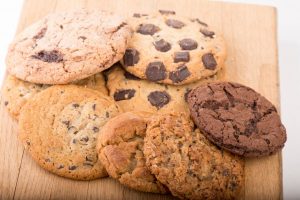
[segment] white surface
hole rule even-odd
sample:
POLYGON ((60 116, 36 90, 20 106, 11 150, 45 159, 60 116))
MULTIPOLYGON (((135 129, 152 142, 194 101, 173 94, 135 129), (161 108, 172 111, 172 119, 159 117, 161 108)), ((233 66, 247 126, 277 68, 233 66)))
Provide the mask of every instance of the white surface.
MULTIPOLYGON (((300 32, 300 1, 292 0, 248 0, 235 0, 231 2, 255 3, 276 6, 278 10, 278 25, 279 36, 278 40, 279 48, 280 84, 281 90, 281 111, 282 119, 287 129, 288 135, 288 140, 283 151, 283 173, 284 199, 300 199, 300 133, 298 134, 300 127, 300 117, 298 117, 298 113, 300 110, 300 32)), ((4 60, 7 47, 14 35, 22 6, 22 0, 12 0, 3 2, 0 8, 0 61, 1 65, 0 70, 0 79, 1 83, 5 72, 5 64, 4 60)))

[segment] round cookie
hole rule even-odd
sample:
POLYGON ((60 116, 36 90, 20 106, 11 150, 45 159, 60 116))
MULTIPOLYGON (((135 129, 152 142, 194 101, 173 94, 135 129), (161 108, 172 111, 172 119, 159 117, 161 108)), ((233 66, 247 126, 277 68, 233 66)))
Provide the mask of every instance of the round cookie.
POLYGON ((174 12, 161 12, 156 15, 142 15, 136 14, 128 20, 129 25, 134 28, 134 34, 125 52, 122 62, 125 69, 129 72, 142 79, 146 79, 150 81, 175 85, 180 85, 193 82, 213 75, 223 67, 226 55, 226 49, 224 39, 205 23, 202 22, 198 19, 190 19, 183 17, 176 16, 174 12))
POLYGON ((35 161, 43 168, 55 174, 72 179, 83 180, 89 180, 107 176, 107 173, 104 167, 98 159, 96 148, 96 140, 99 135, 101 129, 108 120, 119 113, 119 108, 110 98, 105 96, 101 93, 87 88, 71 85, 65 86, 53 86, 37 94, 27 102, 21 111, 19 119, 19 138, 35 161))
POLYGON ((246 86, 240 84, 228 82, 216 82, 201 86, 191 91, 188 97, 189 106, 193 120, 206 137, 211 141, 220 147, 234 153, 248 157, 269 155, 283 148, 286 138, 286 131, 282 123, 274 105, 265 98, 252 89, 246 86))
POLYGON ((154 113, 183 112, 189 114, 189 111, 186 99, 188 92, 193 88, 206 82, 207 81, 214 80, 217 78, 216 76, 190 84, 180 86, 166 85, 151 82, 146 80, 142 80, 125 71, 116 65, 107 74, 107 85, 110 95, 116 102, 124 111, 142 111, 154 113))
MULTIPOLYGON (((18 119, 20 112, 21 108, 25 105, 29 98, 31 98, 38 93, 42 91, 51 86, 52 85, 40 84, 36 84, 20 80, 9 74, 4 83, 3 96, 4 100, 4 104, 13 118, 18 119)), ((82 86, 96 90, 106 95, 109 94, 105 86, 105 82, 104 77, 100 72, 85 79, 84 79, 71 83, 82 86)))
POLYGON ((22 31, 14 40, 9 48, 6 61, 8 71, 13 75, 23 80, 35 83, 44 84, 64 84, 85 78, 102 71, 109 67, 122 58, 132 33, 130 27, 125 23, 124 19, 116 15, 102 11, 89 11, 83 9, 51 14, 43 18, 22 31))
POLYGON ((193 130, 193 123, 182 115, 167 114, 153 117, 148 124, 147 129, 146 136, 144 140, 144 154, 146 158, 146 163, 150 170, 156 177, 159 181, 167 186, 174 196, 184 199, 236 199, 239 195, 244 183, 244 162, 238 157, 219 149, 211 143, 200 133, 199 129, 193 130))
POLYGON ((139 112, 139 113, 128 112, 119 115, 108 121, 102 129, 99 137, 97 146, 100 160, 105 167, 109 175, 117 180, 122 184, 128 187, 139 191, 157 193, 165 193, 168 191, 166 187, 161 184, 150 172, 146 166, 143 151, 144 139, 146 132, 148 114, 139 112))

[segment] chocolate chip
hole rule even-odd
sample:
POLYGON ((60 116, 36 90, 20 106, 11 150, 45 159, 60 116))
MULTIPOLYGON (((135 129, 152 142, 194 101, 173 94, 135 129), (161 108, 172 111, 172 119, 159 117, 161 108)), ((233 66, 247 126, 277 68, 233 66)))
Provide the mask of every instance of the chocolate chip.
POLYGON ((88 142, 89 141, 89 137, 87 136, 85 136, 81 138, 80 141, 84 142, 88 142))
POLYGON ((52 63, 53 62, 57 62, 55 63, 62 62, 63 60, 63 55, 58 51, 57 50, 49 51, 47 51, 43 50, 39 52, 35 55, 30 56, 35 59, 42 60, 44 62, 52 63))
POLYGON ((176 71, 174 71, 170 72, 169 77, 169 79, 171 79, 173 83, 178 83, 184 80, 189 76, 191 75, 191 74, 188 69, 185 65, 181 65, 181 67, 180 65, 176 71))
POLYGON ((184 96, 185 101, 187 102, 189 93, 193 90, 188 88, 187 88, 185 93, 184 96))
POLYGON ((40 38, 44 37, 45 34, 47 30, 47 27, 45 27, 41 29, 37 34, 38 35, 36 35, 32 38, 36 40, 38 39, 42 39, 40 38))
POLYGON ((96 133, 97 132, 99 132, 99 128, 97 127, 93 127, 93 131, 96 133))
POLYGON ((74 144, 76 144, 77 140, 75 139, 73 139, 72 142, 74 144))
POLYGON ((63 166, 65 165, 61 164, 57 166, 57 169, 61 169, 65 167, 63 166))
POLYGON ((63 25, 60 25, 60 28, 63 29, 63 25))
POLYGON ((149 63, 146 69, 146 71, 145 73, 148 80, 153 81, 157 81, 164 80, 166 77, 166 69, 163 63, 158 61, 157 62, 153 62, 149 63))
POLYGON ((74 165, 73 165, 71 166, 69 166, 69 170, 74 170, 78 167, 74 165))
POLYGON ((83 163, 84 166, 88 166, 93 167, 94 165, 90 163, 83 163))
POLYGON ((138 63, 139 59, 139 52, 135 49, 131 48, 127 48, 129 49, 126 49, 123 59, 125 67, 126 66, 132 66, 137 63, 138 63))
POLYGON ((190 58, 189 52, 175 52, 174 57, 174 61, 175 63, 182 62, 187 62, 191 59, 190 58))
POLYGON ((151 92, 148 96, 148 100, 152 106, 154 106, 158 109, 162 108, 164 105, 168 104, 171 98, 169 94, 167 92, 163 91, 153 91, 155 92, 151 92))
POLYGON ((208 25, 204 22, 201 21, 197 18, 191 19, 192 22, 196 22, 203 26, 207 27, 208 25))
POLYGON ((172 19, 167 19, 166 22, 167 25, 173 28, 180 29, 186 25, 182 22, 178 20, 172 19))
POLYGON ((141 16, 141 14, 137 13, 135 13, 134 12, 133 17, 138 18, 142 17, 141 16))
POLYGON ((170 50, 171 48, 171 44, 167 42, 163 39, 161 39, 159 40, 154 42, 154 45, 156 49, 157 50, 161 52, 166 52, 170 50))
POLYGON ((211 53, 206 53, 208 54, 204 54, 202 57, 202 61, 206 69, 212 70, 216 69, 217 63, 215 59, 213 54, 211 53))
POLYGON ((116 101, 127 100, 132 98, 133 97, 134 97, 136 91, 133 89, 119 89, 121 90, 117 90, 114 94, 114 100, 116 101))
POLYGON ((180 39, 179 44, 182 50, 193 50, 197 48, 198 46, 197 42, 196 41, 192 39, 187 38, 182 40, 181 41, 180 39))
POLYGON ((145 35, 152 35, 159 31, 160 29, 159 27, 153 24, 140 24, 137 30, 138 33, 145 35))
POLYGON ((216 34, 212 31, 210 31, 206 29, 201 28, 200 31, 204 36, 208 37, 213 38, 213 36, 216 34))
POLYGON ((106 118, 109 118, 110 115, 109 112, 106 112, 106 118))
POLYGON ((177 13, 175 11, 167 10, 159 10, 160 13, 164 15, 174 15, 177 13))
POLYGON ((46 161, 44 162, 50 162, 50 159, 48 158, 44 160, 46 161))
POLYGON ((8 101, 5 101, 4 104, 6 107, 8 105, 8 101))
POLYGON ((62 123, 66 125, 68 128, 70 124, 70 121, 62 121, 62 123))
POLYGON ((72 104, 72 105, 74 108, 78 108, 79 106, 79 104, 75 103, 76 104, 72 104))
POLYGON ((87 39, 87 37, 83 36, 79 36, 78 39, 82 39, 83 41, 87 39))
POLYGON ((92 108, 95 112, 96 106, 96 104, 93 104, 92 108))
POLYGON ((124 74, 125 78, 129 80, 139 80, 141 79, 137 77, 130 73, 126 71, 124 74))
POLYGON ((75 134, 75 136, 78 132, 77 128, 73 126, 69 126, 71 127, 68 127, 68 133, 71 134, 75 134))

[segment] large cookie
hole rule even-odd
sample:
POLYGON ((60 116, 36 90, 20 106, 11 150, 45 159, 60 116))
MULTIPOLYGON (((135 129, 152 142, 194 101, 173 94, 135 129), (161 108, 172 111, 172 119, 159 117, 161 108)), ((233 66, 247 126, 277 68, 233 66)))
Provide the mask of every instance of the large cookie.
POLYGON ((37 94, 27 102, 21 111, 19 119, 19 137, 22 142, 29 153, 38 164, 45 169, 55 174, 65 177, 80 180, 89 180, 107 176, 107 173, 104 167, 98 159, 98 155, 96 149, 96 141, 101 129, 108 120, 119 113, 119 108, 110 98, 94 90, 78 86, 69 85, 67 86, 53 86, 37 94))
MULTIPOLYGON (((21 108, 25 105, 28 100, 38 93, 51 86, 52 85, 40 84, 36 84, 20 80, 14 77, 9 74, 4 83, 3 96, 4 100, 4 104, 7 108, 10 114, 17 120, 20 113, 21 108)), ((82 86, 96 90, 106 95, 109 94, 105 86, 105 81, 103 76, 100 72, 85 79, 84 79, 71 83, 82 86)))
POLYGON ((16 37, 9 48, 6 61, 8 70, 11 74, 23 80, 41 84, 64 84, 79 80, 100 72, 109 67, 122 58, 131 35, 131 30, 121 17, 110 13, 99 11, 88 11, 83 9, 79 10, 50 14, 27 28, 16 37))
POLYGON ((273 104, 249 87, 240 84, 227 82, 217 82, 204 85, 192 90, 188 97, 188 101, 192 117, 194 121, 199 128, 207 137, 211 141, 217 145, 233 153, 249 157, 252 156, 262 156, 269 155, 283 148, 286 138, 286 131, 273 104))
POLYGON ((160 14, 151 16, 136 14, 127 21, 134 29, 133 37, 126 50, 122 63, 127 71, 142 79, 146 79, 150 81, 175 85, 180 85, 193 82, 213 75, 223 67, 226 55, 226 51, 224 41, 220 35, 216 34, 214 30, 206 24, 197 19, 192 19, 176 16, 174 12, 161 11, 160 14))
POLYGON ((148 124, 147 129, 146 136, 144 140, 144 154, 146 158, 146 163, 150 170, 160 182, 164 184, 169 188, 173 195, 183 199, 236 199, 239 195, 244 183, 244 162, 238 157, 219 149, 211 143, 200 133, 199 129, 194 130, 193 123, 182 115, 166 114, 159 116, 154 116, 148 124))
POLYGON ((166 193, 167 191, 166 187, 161 184, 150 172, 146 166, 143 151, 144 139, 146 132, 148 115, 143 113, 136 113, 129 112, 118 115, 114 118, 109 120, 102 129, 98 140, 99 158, 110 176, 116 179, 122 184, 136 190, 145 192, 162 193, 166 193))
POLYGON ((115 65, 107 74, 107 85, 110 95, 116 102, 124 111, 142 111, 154 113, 182 112, 189 114, 188 103, 187 105, 186 98, 188 93, 191 89, 204 83, 210 80, 214 80, 218 77, 215 76, 205 80, 200 81, 190 84, 180 86, 166 85, 151 82, 146 80, 142 80, 125 71, 119 67, 115 65))

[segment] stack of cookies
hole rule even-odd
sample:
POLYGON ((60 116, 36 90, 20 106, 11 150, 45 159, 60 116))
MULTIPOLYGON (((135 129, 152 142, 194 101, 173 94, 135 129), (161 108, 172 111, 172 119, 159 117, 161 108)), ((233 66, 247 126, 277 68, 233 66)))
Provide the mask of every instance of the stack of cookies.
POLYGON ((225 40, 203 21, 177 16, 174 11, 160 10, 153 15, 135 13, 127 19, 115 14, 101 11, 82 10, 51 14, 30 26, 17 36, 10 46, 6 60, 8 75, 4 87, 4 103, 12 117, 19 122, 19 137, 26 150, 41 167, 57 175, 77 180, 90 180, 110 176, 126 186, 139 191, 166 194, 170 193, 182 199, 233 199, 238 197, 244 184, 244 157, 253 157, 270 155, 283 148, 286 138, 286 131, 274 106, 265 98, 247 86, 229 82, 221 82, 226 54, 225 40))

